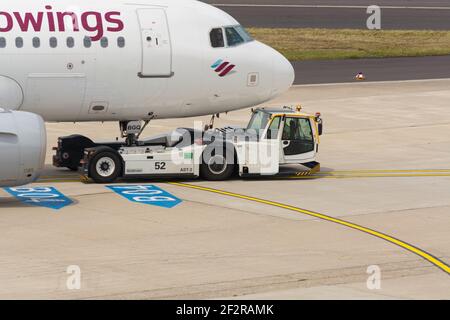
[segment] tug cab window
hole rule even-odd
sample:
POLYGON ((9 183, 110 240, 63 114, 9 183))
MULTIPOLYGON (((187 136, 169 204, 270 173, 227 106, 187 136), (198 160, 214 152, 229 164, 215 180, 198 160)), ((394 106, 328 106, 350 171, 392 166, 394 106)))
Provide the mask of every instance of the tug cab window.
POLYGON ((282 140, 284 144, 284 155, 289 156, 296 155, 314 151, 314 140, 312 128, 309 119, 290 117, 286 117, 285 123, 282 136, 282 140))
POLYGON ((281 122, 281 118, 280 116, 276 116, 272 121, 270 125, 266 135, 266 139, 270 139, 274 140, 278 138, 278 135, 281 122))
POLYGON ((247 128, 247 130, 250 130, 258 134, 258 137, 266 127, 270 119, 270 114, 259 110, 254 113, 251 119, 247 128))
POLYGON ((215 28, 210 32, 210 36, 211 46, 214 48, 224 47, 225 45, 223 33, 222 28, 215 28))

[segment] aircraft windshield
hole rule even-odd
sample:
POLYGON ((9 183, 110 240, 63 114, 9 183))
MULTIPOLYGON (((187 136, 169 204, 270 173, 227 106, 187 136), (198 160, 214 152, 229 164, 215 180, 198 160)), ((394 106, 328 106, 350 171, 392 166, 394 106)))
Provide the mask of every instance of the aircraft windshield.
POLYGON ((253 39, 242 26, 238 25, 239 26, 225 27, 225 30, 227 41, 228 46, 235 46, 244 43, 248 42, 253 41, 253 39))

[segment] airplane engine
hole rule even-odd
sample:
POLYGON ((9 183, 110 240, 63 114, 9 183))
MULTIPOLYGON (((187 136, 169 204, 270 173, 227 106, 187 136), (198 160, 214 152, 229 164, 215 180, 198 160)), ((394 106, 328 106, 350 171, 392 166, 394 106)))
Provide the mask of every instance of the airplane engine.
POLYGON ((24 185, 34 181, 38 178, 44 167, 46 148, 46 133, 44 121, 40 116, 32 113, 0 109, 0 187, 10 187, 24 185))

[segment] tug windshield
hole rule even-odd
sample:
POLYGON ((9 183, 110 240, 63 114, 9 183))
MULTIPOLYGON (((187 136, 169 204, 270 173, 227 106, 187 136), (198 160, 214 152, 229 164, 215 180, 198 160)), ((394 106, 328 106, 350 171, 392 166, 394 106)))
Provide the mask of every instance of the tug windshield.
POLYGON ((260 131, 265 129, 270 119, 270 114, 262 111, 255 111, 251 119, 247 128, 247 130, 254 130, 259 133, 260 133, 260 131))

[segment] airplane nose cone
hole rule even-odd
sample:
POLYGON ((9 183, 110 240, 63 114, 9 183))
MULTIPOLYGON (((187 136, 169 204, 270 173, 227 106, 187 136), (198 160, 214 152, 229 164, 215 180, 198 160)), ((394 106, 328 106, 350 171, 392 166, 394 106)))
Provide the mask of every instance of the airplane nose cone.
POLYGON ((277 96, 285 92, 293 85, 295 77, 295 72, 293 67, 291 63, 282 55, 278 53, 278 54, 274 56, 273 66, 274 70, 274 87, 273 96, 277 96))

